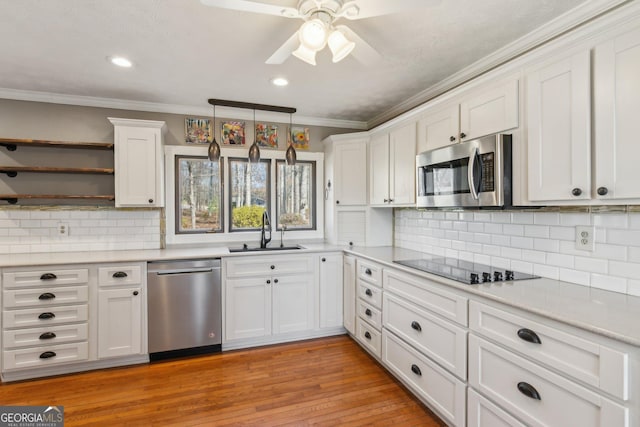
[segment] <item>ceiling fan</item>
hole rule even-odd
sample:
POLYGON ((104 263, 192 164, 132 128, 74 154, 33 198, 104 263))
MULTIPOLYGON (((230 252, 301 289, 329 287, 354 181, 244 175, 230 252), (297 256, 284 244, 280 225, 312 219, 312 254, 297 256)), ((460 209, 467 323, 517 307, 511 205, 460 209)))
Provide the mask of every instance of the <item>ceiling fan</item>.
POLYGON ((282 64, 291 54, 312 65, 316 65, 316 53, 328 45, 333 55, 332 59, 334 63, 343 59, 351 53, 357 60, 367 65, 375 63, 380 57, 379 53, 346 25, 335 25, 336 21, 342 18, 356 20, 394 13, 425 4, 425 0, 299 0, 297 8, 248 0, 200 0, 202 4, 214 7, 300 19, 304 21, 300 28, 266 60, 266 64, 282 64))

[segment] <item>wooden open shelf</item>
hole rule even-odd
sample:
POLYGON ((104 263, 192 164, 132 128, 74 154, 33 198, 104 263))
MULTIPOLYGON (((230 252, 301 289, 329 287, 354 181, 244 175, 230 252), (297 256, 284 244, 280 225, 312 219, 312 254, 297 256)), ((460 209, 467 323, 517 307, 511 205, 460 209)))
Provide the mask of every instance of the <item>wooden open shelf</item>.
POLYGON ((0 200, 6 201, 10 204, 16 204, 19 199, 56 199, 79 200, 93 200, 114 201, 116 196, 112 195, 66 195, 48 194, 50 195, 42 194, 0 194, 0 200))
POLYGON ((114 168, 79 168, 57 167, 19 166, 21 167, 7 166, 0 166, 0 173, 4 173, 11 177, 17 176, 18 172, 43 173, 58 173, 81 174, 95 174, 110 175, 114 174, 114 168))
POLYGON ((10 151, 15 151, 19 145, 22 146, 33 146, 57 148, 86 149, 113 150, 114 144, 112 143, 86 142, 60 141, 25 139, 4 138, 0 138, 0 146, 4 146, 10 151))

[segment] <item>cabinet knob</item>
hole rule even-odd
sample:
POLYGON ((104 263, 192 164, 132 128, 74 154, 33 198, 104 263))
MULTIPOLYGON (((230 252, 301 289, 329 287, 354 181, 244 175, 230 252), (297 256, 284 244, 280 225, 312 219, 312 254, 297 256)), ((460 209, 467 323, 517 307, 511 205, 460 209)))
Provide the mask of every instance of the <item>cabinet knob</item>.
POLYGON ((365 311, 365 315, 367 315, 369 317, 373 316, 372 315, 372 314, 371 310, 367 308, 365 311))
POLYGON ((449 140, 452 142, 454 142, 456 139, 456 137, 454 136, 450 136, 449 140))
POLYGON ((525 382, 519 382, 517 385, 518 390, 523 394, 528 397, 537 400, 541 400, 541 397, 537 390, 531 385, 525 382))
POLYGON ((571 193, 572 193, 573 196, 580 196, 582 194, 582 190, 579 188, 574 188, 571 193))
POLYGON ((56 298, 55 294, 47 292, 40 295, 39 295, 38 299, 41 300, 49 300, 54 299, 56 298))
POLYGON ((338 200, 336 200, 336 204, 339 204, 341 202, 338 200))
POLYGON ((140 293, 137 291, 133 291, 133 295, 136 296, 140 293))
POLYGON ((417 375, 420 376, 422 375, 420 368, 417 365, 413 364, 412 363, 411 370, 412 372, 417 375))
POLYGON ((462 139, 466 137, 467 135, 463 132, 460 133, 460 138, 462 139))
POLYGON ((271 280, 268 279, 266 282, 267 284, 271 284, 271 280))
POLYGON ((270 269, 274 270, 275 269, 275 265, 271 265, 270 268, 270 269))
POLYGON ((367 331, 366 333, 365 331, 364 337, 370 340, 371 338, 371 334, 367 331))
POLYGON ((417 321, 412 321, 411 326, 411 328, 419 332, 421 332, 422 331, 421 326, 417 321))
POLYGON ((365 269, 365 274, 370 275, 368 276, 372 275, 372 271, 368 268, 365 269))
POLYGON ((392 203, 394 200, 395 199, 389 199, 389 203, 392 203))
POLYGON ((371 297, 372 295, 372 291, 370 289, 366 289, 365 292, 366 295, 371 297))
POLYGON ((147 201, 150 203, 153 203, 154 201, 155 200, 151 198, 147 201))
POLYGON ((278 279, 274 279, 274 283, 277 284, 278 283, 278 279))
POLYGON ((601 196, 603 196, 607 194, 608 193, 608 189, 605 187, 599 187, 597 190, 597 194, 601 196))
POLYGON ((389 199, 384 199, 383 202, 385 203, 389 202, 389 199))
POLYGON ((321 260, 322 262, 326 262, 326 258, 323 257, 321 260))

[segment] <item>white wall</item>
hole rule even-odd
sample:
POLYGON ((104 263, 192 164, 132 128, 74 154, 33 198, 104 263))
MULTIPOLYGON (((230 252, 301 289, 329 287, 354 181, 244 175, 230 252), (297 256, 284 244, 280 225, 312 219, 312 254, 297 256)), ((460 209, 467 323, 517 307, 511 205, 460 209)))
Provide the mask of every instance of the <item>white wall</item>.
POLYGON ((49 210, 8 209, 0 211, 0 254, 113 250, 160 249, 160 210, 127 210, 105 209, 91 210, 79 209, 49 210), (62 237, 58 235, 58 223, 68 224, 70 235, 62 237))
POLYGON ((395 245, 441 256, 455 257, 479 263, 488 264, 587 286, 633 295, 640 296, 640 212, 626 213, 509 212, 502 211, 488 212, 457 212, 425 211, 413 209, 395 209, 395 245), (596 230, 595 250, 591 252, 575 249, 575 229, 576 225, 593 225, 596 230))

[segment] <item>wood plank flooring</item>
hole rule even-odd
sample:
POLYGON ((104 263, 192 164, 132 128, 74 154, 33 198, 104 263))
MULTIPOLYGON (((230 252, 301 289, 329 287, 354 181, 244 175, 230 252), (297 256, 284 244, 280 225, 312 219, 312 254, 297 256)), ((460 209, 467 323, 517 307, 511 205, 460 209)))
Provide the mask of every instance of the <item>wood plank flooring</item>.
POLYGON ((0 385, 0 405, 63 405, 65 410, 65 426, 161 425, 166 426, 305 426, 309 425, 336 426, 440 426, 445 425, 346 335, 314 340, 134 366, 0 385))

